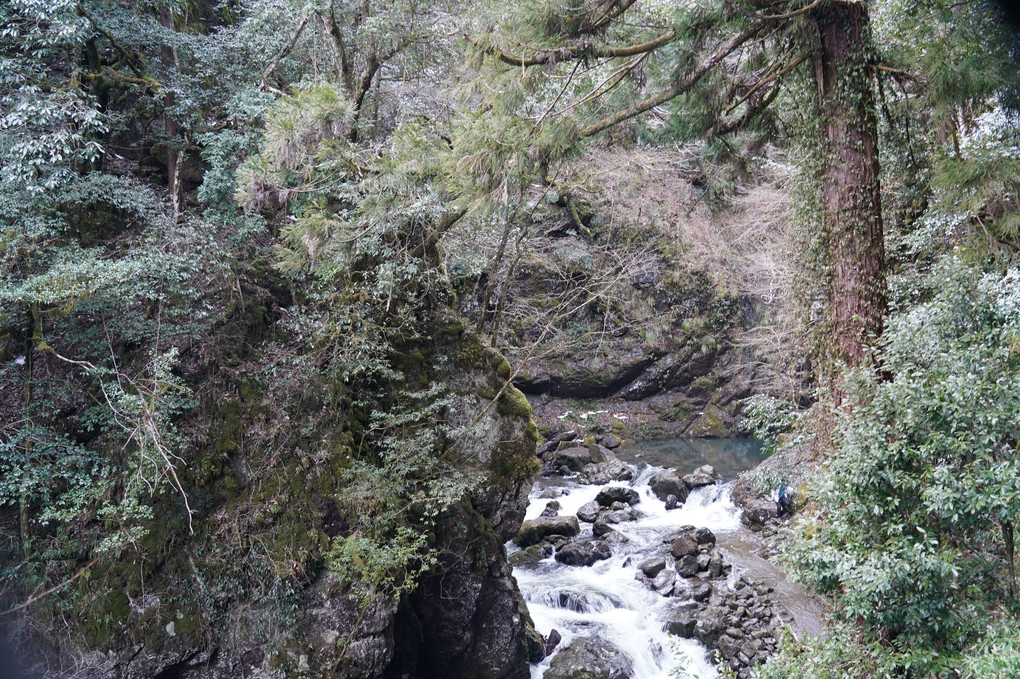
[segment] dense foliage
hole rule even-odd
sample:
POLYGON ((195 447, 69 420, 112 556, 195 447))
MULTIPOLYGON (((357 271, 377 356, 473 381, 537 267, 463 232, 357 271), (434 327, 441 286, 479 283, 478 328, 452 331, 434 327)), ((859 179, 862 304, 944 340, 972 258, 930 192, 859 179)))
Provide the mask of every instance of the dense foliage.
MULTIPOLYGON (((801 287, 782 282, 800 343, 811 332, 821 339, 792 382, 799 406, 809 401, 801 374, 825 366, 837 401, 824 468, 809 494, 809 512, 792 536, 791 561, 802 577, 836 603, 832 635, 810 646, 790 642, 765 676, 1002 676, 1018 671, 1015 533, 1020 515, 1020 273, 1020 185, 1017 36, 989 2, 818 1, 697 3, 561 0, 485 3, 322 0, 152 1, 9 0, 0 14, 0 600, 101 647, 124 625, 109 611, 185 543, 200 551, 229 533, 216 566, 236 580, 236 591, 201 593, 213 601, 247 592, 291 613, 310 572, 326 567, 376 593, 407 594, 437 564, 437 521, 477 486, 456 453, 461 442, 480 435, 473 422, 455 422, 445 343, 468 325, 449 311, 457 299, 494 343, 559 342, 587 334, 582 317, 622 334, 631 320, 618 287, 638 270, 644 247, 657 247, 679 261, 696 247, 612 230, 578 196, 600 192, 601 159, 623 149, 676 159, 696 198, 723 212, 763 177, 796 200, 797 252, 784 253, 801 287), (545 217, 601 247, 600 254, 553 269, 566 292, 512 328, 512 283, 545 217), (294 531, 302 512, 331 517, 330 531, 294 531), (238 499, 238 477, 261 489, 238 499), (145 565, 125 575, 126 558, 145 565)), ((776 449, 795 425, 800 444, 809 426, 792 405, 764 395, 746 403, 748 422, 776 449)), ((716 350, 712 316, 736 313, 722 294, 687 323, 692 355, 716 350)), ((501 389, 483 392, 508 413, 527 413, 507 398, 511 370, 500 365, 501 389)), ((293 621, 283 613, 251 635, 268 640, 293 621)), ((629 192, 661 180, 656 170, 619 182, 629 192)), ((633 219, 642 229, 657 218, 653 207, 633 219)))
POLYGON ((800 535, 788 557, 802 577, 816 589, 836 597, 838 619, 859 628, 865 643, 873 643, 872 662, 883 672, 911 671, 912 675, 963 669, 961 657, 997 618, 1014 619, 1017 603, 1014 532, 1020 513, 1020 469, 1017 461, 1020 364, 1015 348, 1020 329, 1018 270, 984 275, 950 258, 925 282, 932 287, 930 300, 892 317, 883 341, 882 366, 891 376, 884 380, 869 372, 855 372, 848 406, 841 417, 835 447, 814 489, 816 505, 798 527, 800 535))

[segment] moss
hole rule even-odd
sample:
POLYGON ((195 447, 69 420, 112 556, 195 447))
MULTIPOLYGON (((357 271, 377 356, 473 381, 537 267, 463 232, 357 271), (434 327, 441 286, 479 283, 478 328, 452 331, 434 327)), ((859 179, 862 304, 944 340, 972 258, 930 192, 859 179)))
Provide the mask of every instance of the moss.
POLYGON ((509 380, 511 376, 511 366, 508 360, 503 355, 498 355, 497 358, 496 372, 499 377, 504 380, 509 380))
POLYGON ((529 420, 526 426, 525 433, 526 437, 530 438, 533 443, 537 444, 540 439, 539 429, 534 420, 529 418, 529 420))
POLYGON ((511 385, 506 388, 500 398, 497 404, 498 413, 503 416, 518 416, 524 418, 530 418, 533 411, 531 406, 524 394, 519 390, 511 385))
POLYGON ((395 354, 391 359, 392 366, 397 370, 406 375, 418 375, 429 365, 423 352, 417 346, 408 350, 395 354))
POLYGON ((119 590, 108 590, 106 594, 99 597, 84 609, 84 621, 83 634, 89 644, 98 648, 107 648, 113 644, 118 633, 127 630, 130 619, 131 610, 129 598, 123 591, 119 590))
POLYGON ((183 615, 174 621, 176 634, 188 636, 192 636, 196 633, 198 626, 196 617, 192 615, 183 615))
POLYGON ((707 406, 698 418, 685 432, 687 436, 716 438, 725 437, 730 433, 722 418, 722 414, 716 406, 707 406))

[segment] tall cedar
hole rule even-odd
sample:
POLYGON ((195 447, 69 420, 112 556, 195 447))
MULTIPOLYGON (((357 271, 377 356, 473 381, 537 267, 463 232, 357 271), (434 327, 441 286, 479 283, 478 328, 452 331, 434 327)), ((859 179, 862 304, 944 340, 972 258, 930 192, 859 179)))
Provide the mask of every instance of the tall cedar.
POLYGON ((825 222, 832 270, 829 286, 829 298, 833 355, 851 365, 859 365, 868 359, 866 348, 870 338, 880 336, 887 305, 884 249, 875 112, 869 64, 869 30, 867 9, 860 3, 840 2, 822 6, 813 13, 819 29, 820 46, 815 61, 815 75, 823 123, 823 193, 825 222))

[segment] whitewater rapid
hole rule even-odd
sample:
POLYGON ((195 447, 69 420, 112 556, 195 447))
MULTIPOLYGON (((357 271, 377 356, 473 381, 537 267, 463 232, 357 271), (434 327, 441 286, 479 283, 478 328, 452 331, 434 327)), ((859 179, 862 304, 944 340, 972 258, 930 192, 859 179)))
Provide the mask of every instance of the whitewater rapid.
MULTIPOLYGON (((632 481, 611 482, 605 485, 579 485, 569 478, 542 480, 531 493, 526 519, 537 518, 553 498, 560 503, 559 516, 573 516, 582 505, 595 499, 601 489, 612 486, 627 486, 638 492, 641 500, 633 507, 643 515, 639 520, 612 525, 629 540, 612 544, 613 557, 588 567, 565 566, 548 557, 532 565, 514 567, 514 573, 538 631, 546 637, 554 628, 562 635, 561 650, 579 637, 597 637, 618 647, 633 663, 633 679, 674 679, 681 670, 694 679, 710 679, 719 676, 701 642, 674 637, 663 629, 681 598, 662 596, 636 578, 639 564, 649 557, 664 555, 666 546, 683 526, 707 527, 719 537, 737 531, 741 526, 739 509, 731 502, 729 485, 715 485, 694 489, 682 507, 669 511, 651 491, 647 481, 662 468, 641 465, 632 481), (554 498, 544 497, 551 488, 562 494, 554 498)), ((532 667, 532 679, 542 679, 554 655, 532 667)), ((592 538, 592 524, 582 523, 579 539, 592 538)), ((688 586, 686 579, 679 578, 679 586, 688 586)), ((508 550, 513 553, 517 548, 508 542, 508 550)))

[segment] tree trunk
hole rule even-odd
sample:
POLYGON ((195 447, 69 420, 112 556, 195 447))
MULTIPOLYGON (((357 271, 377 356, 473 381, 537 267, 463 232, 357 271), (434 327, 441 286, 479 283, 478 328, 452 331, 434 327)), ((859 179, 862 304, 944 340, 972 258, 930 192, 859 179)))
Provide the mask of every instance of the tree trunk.
MULTIPOLYGON (((177 147, 177 137, 180 131, 180 125, 168 115, 175 104, 175 98, 173 92, 168 92, 164 97, 164 126, 167 137, 167 158, 168 188, 175 220, 179 217, 183 202, 179 172, 179 165, 183 155, 183 151, 177 147)), ((165 68, 169 71, 177 71, 177 60, 174 47, 168 44, 162 46, 160 50, 161 60, 165 68)), ((161 10, 160 21, 163 26, 171 31, 175 29, 174 19, 170 7, 161 10)))
POLYGON ((1016 600, 1018 596, 1018 591, 1016 577, 1014 539, 1014 531, 1012 523, 1003 519, 1000 523, 1005 549, 1005 553, 1007 564, 1008 586, 1009 595, 1012 599, 1016 600))
POLYGON ((870 34, 868 14, 863 2, 832 2, 813 12, 819 31, 820 47, 814 63, 823 131, 823 207, 831 270, 828 294, 832 355, 832 364, 842 362, 854 367, 875 360, 866 347, 882 333, 887 304, 884 245, 878 172, 877 132, 870 66, 870 34))

